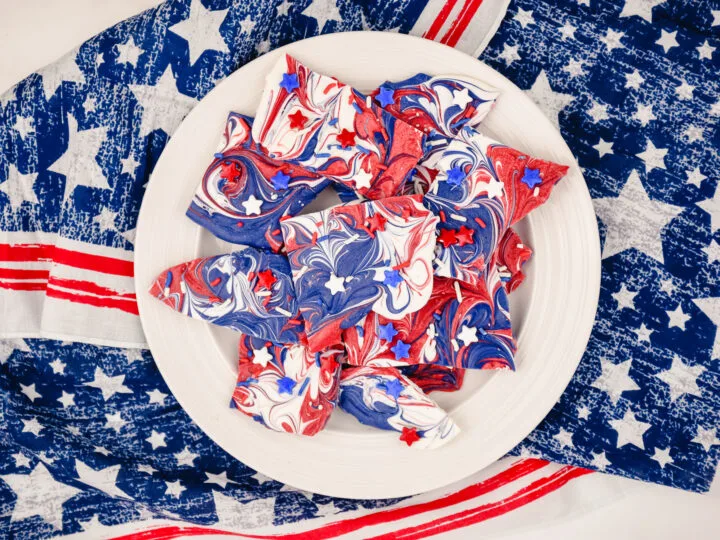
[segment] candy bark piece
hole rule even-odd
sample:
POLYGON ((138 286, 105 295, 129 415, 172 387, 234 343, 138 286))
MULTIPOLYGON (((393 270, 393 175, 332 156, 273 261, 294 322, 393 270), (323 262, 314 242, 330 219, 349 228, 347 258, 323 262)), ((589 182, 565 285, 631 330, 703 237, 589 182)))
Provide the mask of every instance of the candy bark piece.
POLYGON ((232 112, 228 115, 223 136, 213 159, 207 169, 186 213, 189 218, 223 240, 278 252, 282 246, 279 222, 282 217, 296 215, 330 183, 328 179, 300 167, 271 159, 253 142, 251 135, 252 118, 232 112))
POLYGON ((517 289, 526 277, 521 267, 532 257, 532 249, 524 243, 517 233, 511 228, 506 231, 499 244, 497 253, 499 268, 507 292, 510 293, 517 289))
POLYGON ((341 342, 342 329, 354 324, 372 310, 390 319, 397 320, 425 305, 432 291, 433 277, 434 238, 437 219, 421 204, 419 195, 372 201, 357 205, 341 206, 284 220, 281 224, 301 314, 304 320, 310 350, 316 351, 341 342))
POLYGON ((415 448, 431 449, 440 447, 452 440, 461 431, 445 411, 441 408, 416 385, 396 369, 367 366, 355 368, 345 368, 341 375, 339 405, 342 410, 352 415, 363 424, 386 430, 390 430, 405 434, 404 439, 415 448), (415 436, 415 442, 407 438, 407 431, 415 436))
POLYGON ((309 436, 315 435, 324 428, 337 402, 339 386, 340 362, 343 352, 341 348, 329 349, 320 353, 310 353, 303 343, 284 346, 274 345, 249 336, 240 336, 238 377, 231 404, 245 414, 272 430, 309 436))
POLYGON ((434 391, 451 392, 459 390, 462 386, 464 378, 465 370, 452 368, 430 364, 418 364, 414 365, 399 367, 399 371, 419 387, 423 392, 427 394, 434 391))
POLYGON ((284 257, 247 247, 230 254, 196 259, 170 268, 159 275, 151 285, 149 292, 169 307, 190 317, 233 329, 258 338, 276 343, 297 343, 302 335, 302 322, 299 318, 289 265, 284 257))
POLYGON ((426 206, 439 215, 442 222, 438 229, 440 247, 438 251, 436 275, 450 277, 475 285, 481 279, 506 230, 548 199, 554 186, 567 173, 568 167, 536 158, 501 144, 469 128, 464 128, 457 139, 453 140, 439 159, 437 166, 440 171, 425 198, 426 206))
POLYGON ((423 153, 424 136, 422 132, 384 111, 369 98, 334 78, 314 72, 288 55, 280 59, 267 76, 266 83, 252 130, 254 138, 271 157, 304 167, 353 189, 370 199, 380 199, 398 194, 423 153))

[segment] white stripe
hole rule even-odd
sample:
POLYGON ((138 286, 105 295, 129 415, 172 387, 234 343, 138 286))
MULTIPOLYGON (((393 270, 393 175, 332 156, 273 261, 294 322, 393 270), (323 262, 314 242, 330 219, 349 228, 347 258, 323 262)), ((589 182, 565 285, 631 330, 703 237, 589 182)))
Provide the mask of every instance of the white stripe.
POLYGON ((105 273, 62 265, 53 264, 51 270, 51 276, 63 279, 69 279, 92 282, 97 285, 115 290, 121 293, 130 293, 135 292, 134 278, 105 273))
POLYGON ((46 261, 0 261, 0 269, 11 269, 34 270, 49 270, 51 265, 51 261, 46 261))
POLYGON ((32 232, 16 231, 12 232, 4 231, 0 231, 0 243, 7 244, 54 244, 57 238, 56 233, 32 232))
POLYGON ((131 303, 137 301, 131 298, 127 298, 115 295, 102 295, 87 291, 83 289, 79 289, 64 286, 60 286, 53 283, 49 283, 47 288, 50 290, 75 294, 94 297, 100 299, 112 299, 126 301, 131 303))
POLYGON ((56 247, 72 251, 94 255, 102 256, 119 259, 127 261, 133 261, 133 252, 121 248, 117 248, 86 243, 64 238, 57 238, 56 247))

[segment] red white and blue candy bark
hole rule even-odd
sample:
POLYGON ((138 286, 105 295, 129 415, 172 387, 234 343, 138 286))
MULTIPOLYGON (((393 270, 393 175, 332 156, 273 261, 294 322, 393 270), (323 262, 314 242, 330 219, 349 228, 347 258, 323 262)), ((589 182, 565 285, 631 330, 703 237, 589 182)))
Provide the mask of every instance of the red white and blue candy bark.
POLYGON ((452 141, 437 162, 439 172, 425 198, 425 205, 440 217, 441 223, 438 229, 438 242, 437 275, 454 278, 475 286, 483 278, 490 261, 507 229, 547 200, 554 186, 567 173, 568 167, 536 158, 497 142, 469 128, 461 130, 460 137, 452 141))
POLYGON ((283 244, 279 223, 282 216, 295 215, 331 182, 327 179, 300 167, 271 159, 257 147, 251 137, 252 118, 232 112, 228 116, 223 137, 211 163, 207 169, 186 213, 188 217, 223 240, 278 252, 283 244))
POLYGON ((427 394, 434 391, 451 392, 459 390, 463 383, 465 370, 452 368, 430 364, 417 364, 398 368, 400 372, 418 386, 421 390, 427 394))
POLYGON ((352 415, 362 423, 376 428, 398 432, 402 441, 417 448, 431 449, 440 447, 449 442, 461 431, 448 414, 423 392, 420 388, 394 368, 365 366, 344 369, 341 375, 339 405, 342 410, 352 415))
POLYGON ((315 435, 324 428, 337 402, 342 348, 332 348, 316 353, 310 353, 304 344, 278 346, 247 336, 242 336, 239 345, 239 360, 237 384, 233 394, 232 405, 242 412, 272 430, 309 436, 315 435))
POLYGON ((522 266, 532 257, 532 249, 524 243, 517 233, 511 228, 506 231, 499 244, 497 253, 498 267, 507 292, 511 294, 524 281, 525 275, 522 270, 522 266))
POLYGON ((512 334, 507 294, 500 281, 500 276, 495 272, 486 282, 494 284, 490 292, 485 286, 486 281, 481 281, 477 288, 471 288, 451 279, 436 277, 431 298, 424 307, 400 320, 391 320, 372 312, 356 325, 347 328, 342 334, 347 353, 347 363, 358 366, 400 366, 416 364, 425 364, 468 369, 514 369, 514 356, 517 346, 512 334))
POLYGON ((384 111, 367 97, 332 77, 314 72, 290 56, 284 56, 267 75, 266 84, 252 130, 254 138, 271 157, 304 167, 353 189, 370 199, 384 198, 398 194, 423 153, 424 136, 422 132, 384 111))
POLYGON ((428 302, 433 286, 433 263, 437 218, 422 205, 419 196, 406 196, 368 202, 356 205, 340 206, 319 212, 285 219, 281 224, 297 296, 299 309, 304 321, 310 349, 316 351, 341 342, 342 330, 355 324, 371 310, 389 319, 396 320, 422 308, 428 302))
POLYGON ((298 315, 297 303, 287 260, 282 255, 270 254, 248 247, 230 254, 196 259, 170 268, 159 275, 151 286, 149 292, 169 307, 187 316, 229 328, 274 343, 298 343, 302 337, 303 324, 298 315))

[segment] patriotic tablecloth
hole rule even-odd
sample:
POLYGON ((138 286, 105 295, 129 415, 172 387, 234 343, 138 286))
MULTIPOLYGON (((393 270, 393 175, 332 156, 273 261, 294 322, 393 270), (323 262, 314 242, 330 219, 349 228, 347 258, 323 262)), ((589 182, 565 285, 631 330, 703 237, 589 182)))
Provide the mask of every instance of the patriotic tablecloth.
POLYGON ((527 91, 556 123, 582 166, 595 202, 603 240, 603 281, 597 322, 581 367, 553 412, 511 457, 458 486, 402 501, 349 501, 300 492, 260 475, 223 453, 193 425, 170 394, 144 345, 132 282, 134 229, 145 185, 167 139, 198 100, 235 68, 272 48, 319 33, 363 29, 411 32, 479 55, 498 22, 505 3, 476 0, 395 0, 378 5, 340 0, 264 2, 171 0, 109 29, 0 96, 0 338, 2 441, 0 448, 0 521, 10 536, 38 537, 87 531, 88 537, 109 537, 151 528, 157 538, 222 529, 262 534, 311 533, 316 537, 375 536, 400 530, 396 537, 418 538, 481 522, 529 503, 588 473, 586 467, 697 491, 707 490, 718 460, 719 364, 720 189, 718 185, 718 33, 720 7, 709 2, 563 0, 514 2, 482 58, 527 91), (367 509, 387 509, 372 518, 367 509), (548 464, 542 457, 570 466, 548 464))

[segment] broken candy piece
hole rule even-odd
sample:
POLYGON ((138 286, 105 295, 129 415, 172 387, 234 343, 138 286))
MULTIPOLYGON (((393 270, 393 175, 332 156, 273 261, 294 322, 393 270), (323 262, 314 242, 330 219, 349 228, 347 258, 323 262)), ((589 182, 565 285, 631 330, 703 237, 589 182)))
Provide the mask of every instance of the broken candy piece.
POLYGON ((525 276, 522 270, 522 266, 532 257, 532 249, 528 246, 524 244, 518 234, 512 229, 508 229, 499 244, 497 253, 498 263, 500 267, 503 282, 508 293, 514 292, 524 280, 525 276))
POLYGON ((465 370, 430 364, 417 364, 398 368, 401 373, 407 377, 427 394, 434 391, 451 392, 459 390, 463 383, 465 370))
POLYGON ((247 247, 230 254, 196 259, 170 268, 159 275, 151 286, 149 292, 169 307, 190 317, 233 329, 258 338, 276 343, 298 343, 302 334, 303 325, 298 315, 297 305, 288 263, 285 257, 247 247))
POLYGON ((438 220, 421 204, 419 196, 389 198, 356 205, 342 206, 283 220, 281 224, 298 301, 311 351, 316 351, 341 342, 342 329, 354 324, 372 310, 390 319, 399 319, 425 305, 432 291, 435 226, 438 220))
POLYGON ((336 404, 338 395, 341 357, 343 353, 341 348, 329 349, 320 353, 310 353, 303 343, 285 346, 274 345, 248 336, 242 336, 239 345, 239 360, 237 384, 233 394, 232 405, 239 410, 272 430, 309 436, 315 435, 324 428, 336 404))
POLYGON ((416 385, 396 369, 366 366, 362 367, 344 369, 341 374, 339 404, 341 409, 357 418, 361 423, 385 430, 392 430, 402 434, 401 439, 417 448, 431 449, 440 447, 452 440, 460 431, 449 415, 431 399, 416 385))
POLYGON ((385 111, 365 96, 334 78, 314 72, 286 54, 266 76, 266 83, 253 128, 253 137, 270 157, 301 166, 349 187, 370 199, 386 198, 398 194, 423 153, 424 134, 385 111))
POLYGON ((223 138, 197 189, 186 214, 191 220, 207 229, 216 236, 231 243, 243 244, 278 252, 282 246, 282 240, 279 223, 282 216, 295 215, 331 182, 325 178, 295 165, 287 164, 271 159, 261 151, 251 138, 252 118, 231 111, 227 119, 223 138))

